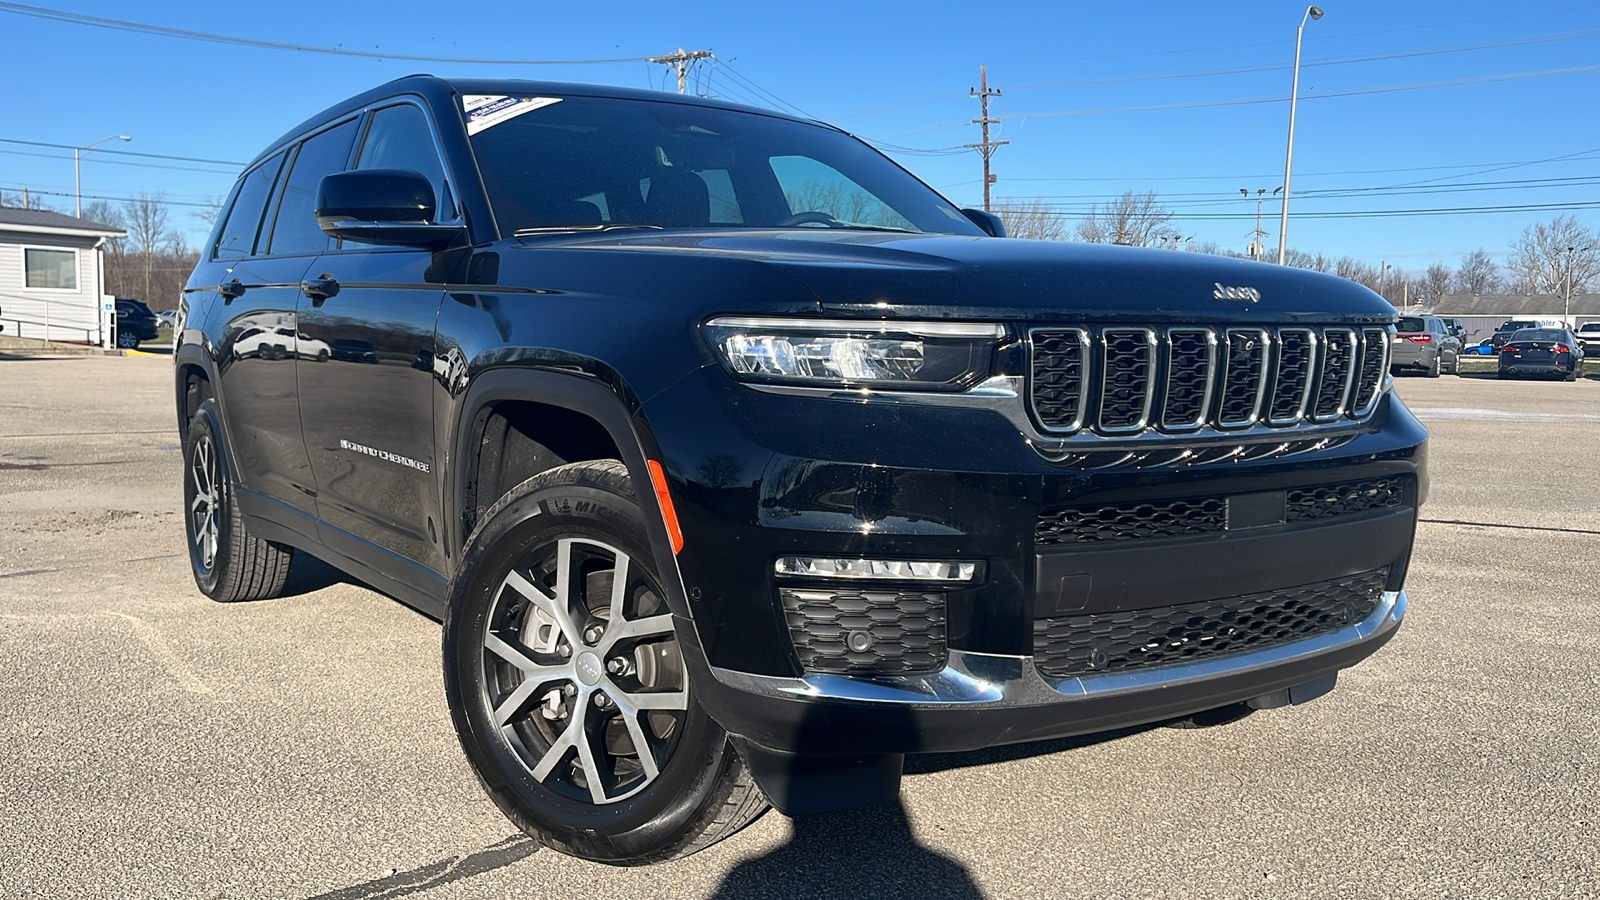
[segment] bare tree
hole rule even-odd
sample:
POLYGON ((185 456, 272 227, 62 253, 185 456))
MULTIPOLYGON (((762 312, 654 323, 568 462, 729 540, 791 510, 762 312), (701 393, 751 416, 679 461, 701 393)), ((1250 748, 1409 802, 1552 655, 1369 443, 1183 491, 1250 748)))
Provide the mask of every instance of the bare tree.
POLYGON ((220 215, 226 199, 226 195, 209 195, 204 202, 204 207, 189 213, 195 218, 210 226, 214 226, 220 215))
POLYGON ((18 192, 8 192, 0 191, 0 208, 12 208, 50 211, 51 208, 44 203, 42 198, 38 193, 18 192))
POLYGON ((1448 266, 1441 262, 1436 262, 1428 267, 1418 286, 1419 296, 1424 297, 1431 301, 1435 301, 1449 293, 1453 279, 1453 272, 1448 266))
POLYGON ((1526 227, 1519 238, 1511 243, 1512 253, 1506 265, 1515 278, 1526 283, 1537 293, 1561 294, 1569 285, 1573 294, 1585 291, 1591 281, 1600 275, 1600 234, 1586 228, 1573 215, 1561 215, 1545 223, 1536 223, 1526 227))
POLYGON ((916 231, 913 225, 873 195, 839 181, 809 181, 800 185, 797 190, 786 192, 785 199, 794 213, 819 212, 828 215, 840 222, 916 231))
POLYGON ((994 206, 994 212, 1001 217, 1009 237, 1016 238, 1054 240, 1065 240, 1069 238, 1069 229, 1058 211, 1042 200, 1036 198, 1025 201, 1018 199, 1004 201, 994 206))
POLYGON ((158 256, 171 249, 175 233, 168 226, 169 214, 162 194, 153 195, 139 194, 124 205, 125 227, 128 233, 129 250, 137 258, 142 276, 143 300, 152 297, 152 282, 158 256))
POLYGON ((1456 291, 1476 295, 1492 293, 1499 289, 1502 285, 1499 269, 1484 249, 1480 248, 1464 256, 1454 275, 1453 287, 1456 291))
POLYGON ((1173 217, 1171 212, 1157 203, 1155 192, 1150 191, 1140 194, 1130 190, 1103 209, 1098 204, 1091 208, 1091 213, 1076 226, 1076 233, 1080 241, 1091 243, 1112 243, 1143 247, 1162 245, 1176 238, 1178 231, 1170 224, 1173 217))

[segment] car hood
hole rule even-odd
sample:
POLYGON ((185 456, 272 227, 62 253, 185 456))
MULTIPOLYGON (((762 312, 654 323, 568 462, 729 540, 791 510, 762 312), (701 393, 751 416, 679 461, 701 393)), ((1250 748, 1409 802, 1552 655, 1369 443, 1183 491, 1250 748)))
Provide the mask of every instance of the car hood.
POLYGON ((632 231, 532 239, 571 248, 756 260, 788 272, 815 294, 825 315, 1039 320, 1298 321, 1393 321, 1395 309, 1375 293, 1343 278, 1299 269, 1197 253, 1051 241, 815 229, 632 231))

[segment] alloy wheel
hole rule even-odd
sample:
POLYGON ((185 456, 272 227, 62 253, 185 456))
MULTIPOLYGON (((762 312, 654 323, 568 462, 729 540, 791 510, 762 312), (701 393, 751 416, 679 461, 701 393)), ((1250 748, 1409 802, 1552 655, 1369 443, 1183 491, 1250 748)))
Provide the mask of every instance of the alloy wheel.
POLYGON ((674 749, 689 706, 688 683, 670 614, 651 575, 616 546, 588 538, 562 538, 529 553, 505 575, 495 593, 482 636, 483 700, 502 739, 534 780, 569 799, 598 805, 618 802, 636 794, 657 779, 674 749))
POLYGON ((216 448, 210 437, 200 437, 195 443, 189 467, 189 473, 194 489, 194 496, 189 509, 192 539, 199 553, 204 571, 210 571, 215 564, 220 530, 220 483, 216 448))

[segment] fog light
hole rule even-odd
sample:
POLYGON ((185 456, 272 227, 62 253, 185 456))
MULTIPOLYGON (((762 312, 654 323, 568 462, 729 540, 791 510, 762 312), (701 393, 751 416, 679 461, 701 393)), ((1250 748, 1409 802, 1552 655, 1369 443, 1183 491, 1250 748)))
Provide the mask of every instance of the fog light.
POLYGON ((835 559, 800 557, 784 557, 776 560, 775 571, 777 575, 859 580, 880 580, 962 582, 972 581, 976 574, 977 566, 976 562, 854 559, 835 559))

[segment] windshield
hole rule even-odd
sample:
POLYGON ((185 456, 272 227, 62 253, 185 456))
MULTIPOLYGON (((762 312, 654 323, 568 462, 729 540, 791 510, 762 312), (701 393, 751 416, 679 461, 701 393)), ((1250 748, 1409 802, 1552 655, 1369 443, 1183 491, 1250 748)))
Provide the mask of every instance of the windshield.
POLYGON ((1398 320, 1397 331, 1401 333, 1406 333, 1425 332, 1427 329, 1424 320, 1419 317, 1402 317, 1398 320))
POLYGON ((578 97, 510 97, 463 96, 472 146, 502 234, 615 227, 851 228, 976 235, 982 232, 947 201, 864 143, 829 128, 774 117, 677 103, 578 97))

